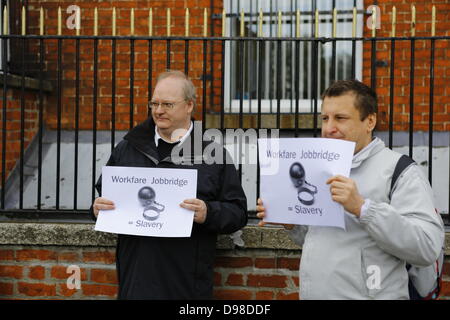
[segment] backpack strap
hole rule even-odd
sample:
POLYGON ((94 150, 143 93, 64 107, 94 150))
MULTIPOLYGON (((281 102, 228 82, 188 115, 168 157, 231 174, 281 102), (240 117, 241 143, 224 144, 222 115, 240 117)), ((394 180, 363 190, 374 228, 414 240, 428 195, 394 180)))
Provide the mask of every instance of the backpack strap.
POLYGON ((391 198, 393 188, 394 188, 396 182, 405 169, 415 162, 413 159, 406 155, 402 155, 399 159, 394 170, 391 182, 390 190, 389 194, 389 198, 391 198))

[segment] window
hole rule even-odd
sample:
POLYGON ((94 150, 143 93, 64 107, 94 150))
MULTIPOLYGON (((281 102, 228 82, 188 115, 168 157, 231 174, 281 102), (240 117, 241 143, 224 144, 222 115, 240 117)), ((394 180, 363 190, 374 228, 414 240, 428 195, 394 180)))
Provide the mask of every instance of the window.
MULTIPOLYGON (((314 36, 315 9, 319 9, 319 37, 332 37, 333 4, 337 10, 337 20, 336 37, 352 37, 353 6, 358 9, 356 37, 361 37, 363 29, 363 0, 342 0, 338 1, 320 0, 301 1, 285 0, 252 0, 246 1, 228 0, 224 3, 227 14, 227 36, 240 36, 240 12, 244 11, 245 36, 254 37, 258 36, 258 17, 261 9, 263 13, 263 38, 276 37, 278 33, 278 12, 282 14, 281 37, 293 37, 288 41, 260 41, 231 41, 226 43, 225 88, 225 112, 232 113, 239 112, 241 95, 243 99, 243 111, 247 113, 258 113, 258 97, 261 96, 261 113, 277 113, 277 100, 280 99, 280 112, 285 113, 294 113, 296 106, 296 83, 298 83, 299 111, 303 113, 313 112, 313 45, 311 41, 296 41, 296 11, 300 9, 300 34, 301 38, 314 36)), ((333 42, 318 43, 317 76, 318 89, 316 99, 330 85, 333 79, 351 79, 353 71, 357 79, 362 79, 362 43, 355 41, 354 64, 353 60, 353 41, 335 41, 335 69, 332 68, 333 42)))

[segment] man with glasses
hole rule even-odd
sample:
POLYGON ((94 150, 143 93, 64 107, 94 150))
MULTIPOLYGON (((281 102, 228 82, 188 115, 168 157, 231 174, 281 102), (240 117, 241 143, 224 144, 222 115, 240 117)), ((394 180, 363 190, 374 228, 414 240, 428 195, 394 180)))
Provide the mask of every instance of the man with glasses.
MULTIPOLYGON (((184 73, 177 71, 168 71, 159 75, 149 107, 152 115, 143 123, 133 128, 115 148, 106 166, 118 166, 197 169, 197 199, 185 199, 179 206, 194 211, 194 222, 191 238, 172 238, 119 235, 116 252, 116 262, 119 286, 118 299, 211 299, 213 292, 213 267, 216 241, 218 233, 232 233, 242 228, 247 222, 246 198, 234 165, 229 161, 211 164, 195 163, 190 165, 173 163, 172 149, 192 142, 194 124, 191 117, 195 104, 196 94, 194 85, 184 73)), ((114 210, 114 200, 98 197, 91 208, 96 219, 100 210, 114 210)), ((101 177, 97 183, 96 187, 101 195, 101 177)), ((208 143, 202 141, 203 147, 208 143)))

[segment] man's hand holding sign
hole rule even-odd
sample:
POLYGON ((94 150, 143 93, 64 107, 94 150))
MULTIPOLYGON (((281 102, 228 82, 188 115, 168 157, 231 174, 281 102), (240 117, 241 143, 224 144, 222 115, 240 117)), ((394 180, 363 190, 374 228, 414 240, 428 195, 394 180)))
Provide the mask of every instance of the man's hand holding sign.
POLYGON ((102 173, 103 187, 103 197, 97 198, 94 204, 94 215, 96 211, 98 216, 95 229, 99 231, 136 235, 164 237, 187 237, 191 235, 193 222, 202 223, 206 220, 207 208, 203 200, 194 198, 196 194, 197 171, 192 169, 141 168, 133 167, 103 167, 102 173))
POLYGON ((344 215, 344 209, 351 209, 351 212, 357 214, 357 209, 352 207, 354 201, 359 195, 349 179, 344 177, 349 175, 354 147, 354 142, 331 139, 309 138, 288 138, 284 139, 259 139, 259 156, 261 164, 261 197, 264 201, 265 205, 259 200, 257 210, 265 222, 284 224, 289 229, 292 224, 331 226, 345 228, 344 215), (273 193, 273 190, 285 190, 282 194, 273 193))
POLYGON ((327 185, 330 185, 330 190, 333 200, 342 205, 346 211, 358 217, 360 216, 361 208, 364 204, 364 200, 358 191, 355 181, 347 177, 340 175, 336 175, 327 180, 327 185))

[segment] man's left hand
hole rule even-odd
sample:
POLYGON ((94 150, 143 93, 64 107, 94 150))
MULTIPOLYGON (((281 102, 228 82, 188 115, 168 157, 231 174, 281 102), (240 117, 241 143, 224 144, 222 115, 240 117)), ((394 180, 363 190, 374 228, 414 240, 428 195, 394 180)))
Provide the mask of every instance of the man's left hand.
POLYGON ((204 201, 199 199, 186 199, 179 205, 182 207, 189 210, 194 211, 194 222, 201 224, 205 222, 207 213, 207 207, 204 201))
POLYGON ((364 203, 364 199, 359 193, 355 181, 349 178, 340 175, 336 175, 328 179, 326 183, 330 185, 330 189, 333 200, 341 204, 347 212, 351 213, 358 217, 359 217, 361 212, 361 208, 364 203))

